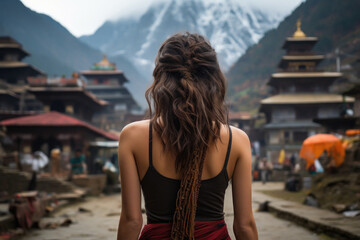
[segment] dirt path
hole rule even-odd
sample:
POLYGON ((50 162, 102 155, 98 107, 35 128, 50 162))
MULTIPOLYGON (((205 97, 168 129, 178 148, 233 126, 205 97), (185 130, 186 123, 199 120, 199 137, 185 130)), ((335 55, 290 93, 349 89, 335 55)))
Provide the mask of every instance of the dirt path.
MULTIPOLYGON (((71 218, 74 222, 67 227, 58 227, 55 229, 32 230, 20 239, 23 240, 62 240, 69 239, 73 240, 96 239, 116 239, 116 232, 121 208, 120 195, 114 195, 110 196, 104 196, 93 198, 89 198, 84 202, 65 208, 60 211, 52 218, 43 219, 47 222, 59 222, 66 218, 71 218), (90 210, 90 212, 80 212, 79 207, 90 210)), ((265 188, 268 189, 279 189, 284 185, 277 183, 269 183, 264 186, 255 182, 253 185, 253 206, 255 218, 259 234, 259 239, 264 240, 272 240, 289 239, 293 240, 302 239, 312 240, 319 239, 324 239, 319 236, 305 229, 287 221, 279 219, 269 213, 255 211, 258 206, 256 190, 265 188)), ((235 239, 232 231, 233 215, 231 192, 231 188, 228 188, 225 201, 225 217, 232 239, 235 239)))

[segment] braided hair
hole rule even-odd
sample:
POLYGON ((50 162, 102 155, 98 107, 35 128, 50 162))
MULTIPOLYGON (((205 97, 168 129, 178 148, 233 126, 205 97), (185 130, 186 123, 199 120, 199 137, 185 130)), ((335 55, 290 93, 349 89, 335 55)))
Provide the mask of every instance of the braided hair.
POLYGON ((155 61, 155 68, 153 72, 154 82, 146 92, 146 96, 154 129, 160 135, 165 151, 173 151, 176 155, 175 167, 181 178, 181 182, 177 197, 171 233, 171 239, 193 239, 197 201, 201 180, 203 166, 209 142, 219 138, 221 125, 228 122, 224 100, 226 88, 225 78, 220 69, 215 52, 208 41, 199 34, 179 33, 167 39, 160 48, 155 61), (152 110, 152 102, 155 110, 153 114, 152 110))

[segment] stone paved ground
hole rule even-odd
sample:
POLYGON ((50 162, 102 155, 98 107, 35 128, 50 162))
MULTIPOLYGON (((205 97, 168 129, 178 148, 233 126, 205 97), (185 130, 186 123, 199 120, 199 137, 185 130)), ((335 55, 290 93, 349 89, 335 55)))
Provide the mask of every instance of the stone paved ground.
MULTIPOLYGON (((116 239, 116 233, 119 216, 121 208, 120 195, 113 195, 111 196, 103 196, 95 198, 89 198, 83 203, 70 206, 59 211, 54 218, 45 219, 48 221, 59 221, 65 217, 69 217, 74 220, 74 223, 67 227, 59 227, 55 229, 32 230, 19 239, 24 240, 59 240, 72 239, 70 240, 99 239, 116 239), (91 213, 78 211, 79 207, 87 209, 91 209, 91 213)), ((253 183, 253 206, 255 218, 259 234, 259 239, 264 240, 278 240, 283 239, 300 240, 325 239, 309 231, 290 222, 277 218, 270 213, 256 211, 258 206, 257 197, 258 193, 255 191, 262 188, 271 189, 277 189, 282 187, 282 184, 276 183, 270 183, 263 186, 258 183, 253 183)), ((226 217, 225 217, 232 239, 235 239, 232 231, 233 215, 231 194, 231 190, 229 187, 226 194, 225 207, 226 217)))

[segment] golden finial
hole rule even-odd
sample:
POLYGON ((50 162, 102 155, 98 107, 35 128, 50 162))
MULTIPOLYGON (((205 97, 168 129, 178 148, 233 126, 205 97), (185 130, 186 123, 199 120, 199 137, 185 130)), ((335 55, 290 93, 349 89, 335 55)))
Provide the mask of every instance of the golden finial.
POLYGON ((296 25, 297 25, 297 29, 295 33, 293 35, 294 38, 301 38, 306 37, 306 35, 301 29, 301 21, 302 20, 298 19, 296 25))
POLYGON ((106 54, 105 55, 104 53, 103 58, 99 63, 96 64, 103 66, 107 66, 111 64, 110 63, 108 59, 106 54))

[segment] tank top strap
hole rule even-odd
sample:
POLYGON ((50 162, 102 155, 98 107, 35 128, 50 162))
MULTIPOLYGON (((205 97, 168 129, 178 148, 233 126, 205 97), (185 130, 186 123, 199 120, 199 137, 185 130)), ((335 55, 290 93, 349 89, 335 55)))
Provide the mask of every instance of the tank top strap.
POLYGON ((224 165, 223 169, 226 169, 228 162, 230 154, 232 142, 232 132, 230 126, 231 125, 228 125, 229 131, 229 141, 227 151, 224 165))
POLYGON ((150 119, 149 130, 149 167, 152 167, 152 123, 150 119))

